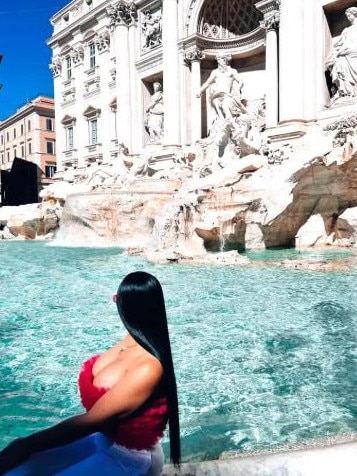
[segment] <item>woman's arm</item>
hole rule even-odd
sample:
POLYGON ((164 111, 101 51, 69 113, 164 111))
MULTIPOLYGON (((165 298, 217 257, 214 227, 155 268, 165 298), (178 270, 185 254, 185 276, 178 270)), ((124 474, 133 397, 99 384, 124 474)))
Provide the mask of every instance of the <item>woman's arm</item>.
POLYGON ((65 420, 56 425, 23 438, 16 440, 0 452, 0 474, 2 474, 25 460, 33 453, 68 444, 95 432, 102 431, 111 423, 113 419, 123 418, 129 415, 141 406, 150 396, 161 379, 163 372, 160 362, 155 359, 150 359, 132 371, 128 372, 118 383, 104 394, 87 413, 80 414, 65 420))

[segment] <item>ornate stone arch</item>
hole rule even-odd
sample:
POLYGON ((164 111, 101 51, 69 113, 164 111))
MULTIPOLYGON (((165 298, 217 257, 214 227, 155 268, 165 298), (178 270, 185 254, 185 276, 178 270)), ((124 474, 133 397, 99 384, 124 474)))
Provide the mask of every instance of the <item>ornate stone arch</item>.
POLYGON ((187 13, 185 25, 187 35, 192 35, 198 33, 210 38, 224 39, 245 34, 254 30, 259 27, 259 20, 261 20, 261 15, 254 6, 257 0, 191 0, 187 13), (215 24, 221 25, 221 28, 214 28, 215 24))
POLYGON ((261 9, 257 10, 254 4, 264 2, 270 3, 278 0, 262 0, 258 2, 254 0, 192 0, 187 12, 186 21, 186 37, 181 45, 187 54, 196 49, 203 51, 206 56, 216 56, 220 50, 229 50, 236 55, 245 55, 263 50, 265 42, 265 32, 261 25, 262 16, 261 9))
POLYGON ((221 40, 232 38, 246 34, 256 29, 259 25, 259 21, 262 17, 254 7, 255 0, 222 0, 218 2, 215 0, 206 0, 200 13, 198 23, 198 33, 205 37, 221 40))

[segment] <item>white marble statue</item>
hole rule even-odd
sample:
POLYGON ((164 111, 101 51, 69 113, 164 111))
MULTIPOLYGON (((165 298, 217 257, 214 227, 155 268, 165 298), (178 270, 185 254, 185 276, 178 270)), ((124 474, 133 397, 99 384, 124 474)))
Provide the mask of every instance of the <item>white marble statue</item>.
POLYGON ((149 139, 150 143, 160 143, 162 138, 163 130, 164 119, 163 102, 163 97, 162 84, 159 82, 153 82, 153 88, 154 92, 151 97, 151 101, 146 110, 146 117, 144 123, 145 129, 149 135, 149 139))
POLYGON ((331 101, 331 105, 338 99, 342 97, 352 97, 357 98, 357 7, 346 8, 345 14, 351 25, 344 29, 339 39, 334 46, 332 53, 328 57, 326 61, 326 66, 330 71, 332 81, 337 90, 331 101))
POLYGON ((209 87, 209 101, 211 105, 216 113, 218 119, 224 120, 229 119, 233 119, 243 113, 246 113, 246 109, 241 99, 241 94, 243 86, 243 82, 240 77, 237 71, 228 64, 232 57, 223 54, 216 57, 218 65, 216 69, 212 71, 208 79, 202 86, 200 92, 196 97, 200 97, 205 90, 209 87))
POLYGON ((162 40, 162 20, 161 15, 154 15, 149 11, 145 11, 144 16, 142 22, 142 31, 144 39, 143 44, 143 52, 148 50, 161 44, 162 40))

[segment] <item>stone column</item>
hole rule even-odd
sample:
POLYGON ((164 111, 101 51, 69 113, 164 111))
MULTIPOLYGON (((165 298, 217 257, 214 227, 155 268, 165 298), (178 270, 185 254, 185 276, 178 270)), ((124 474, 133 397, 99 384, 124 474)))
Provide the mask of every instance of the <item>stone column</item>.
POLYGON ((118 137, 118 142, 124 144, 131 151, 132 143, 132 120, 131 105, 130 76, 130 63, 128 26, 131 22, 131 17, 129 7, 127 3, 123 1, 119 1, 114 7, 108 7, 107 12, 110 18, 110 28, 115 30, 116 54, 116 79, 117 101, 117 115, 118 137))
POLYGON ((280 121, 288 121, 302 119, 304 115, 304 48, 304 6, 308 3, 304 0, 282 0, 280 8, 279 50, 279 60, 280 64, 279 77, 280 100, 279 101, 280 115, 279 117, 280 121))
MULTIPOLYGON (((309 120, 316 118, 318 98, 322 84, 318 81, 325 78, 323 64, 323 54, 318 55, 318 45, 323 41, 322 22, 317 20, 317 9, 323 14, 323 10, 317 6, 316 2, 306 2, 304 8, 304 84, 303 88, 304 96, 304 119, 309 120)), ((321 46, 320 53, 324 52, 321 46)))
POLYGON ((201 68, 200 61, 204 58, 204 54, 197 48, 194 50, 186 53, 185 58, 185 62, 190 65, 191 71, 191 143, 195 143, 197 140, 201 139, 202 123, 201 98, 196 96, 200 93, 201 83, 201 68))
MULTIPOLYGON (((56 146, 57 167, 57 171, 60 172, 64 169, 63 162, 64 157, 64 153, 66 149, 66 139, 64 129, 62 123, 62 117, 61 104, 62 100, 61 91, 61 83, 62 61, 61 57, 59 56, 53 58, 52 62, 49 66, 53 74, 54 82, 55 115, 56 146)), ((27 147, 28 145, 25 140, 25 158, 27 155, 27 147)), ((5 141, 4 143, 4 155, 5 153, 5 141)), ((26 129, 27 124, 23 125, 26 129)))
POLYGON ((131 91, 130 97, 131 105, 131 128, 132 132, 131 137, 131 152, 135 154, 139 151, 141 144, 141 139, 140 134, 137 133, 138 125, 140 121, 138 110, 138 87, 136 79, 135 59, 136 45, 136 31, 138 19, 137 7, 132 1, 129 6, 129 10, 130 16, 128 20, 128 25, 129 55, 131 91))
POLYGON ((266 127, 268 128, 277 126, 278 121, 278 111, 279 89, 278 60, 278 45, 277 30, 279 26, 279 17, 280 19, 279 11, 273 11, 267 15, 261 23, 261 25, 266 31, 266 100, 265 98, 266 106, 266 127))
POLYGON ((110 140, 110 135, 108 126, 110 123, 110 110, 109 106, 110 98, 109 86, 110 78, 109 56, 110 46, 110 34, 108 30, 105 30, 98 35, 95 42, 98 55, 98 64, 101 72, 100 79, 100 87, 102 102, 100 123, 99 132, 99 141, 102 145, 102 151, 103 163, 107 163, 110 162, 110 140))
POLYGON ((163 86, 164 130, 163 145, 170 146, 177 146, 181 144, 180 129, 180 119, 179 66, 178 29, 178 11, 177 0, 163 0, 163 31, 162 35, 163 51, 163 86))

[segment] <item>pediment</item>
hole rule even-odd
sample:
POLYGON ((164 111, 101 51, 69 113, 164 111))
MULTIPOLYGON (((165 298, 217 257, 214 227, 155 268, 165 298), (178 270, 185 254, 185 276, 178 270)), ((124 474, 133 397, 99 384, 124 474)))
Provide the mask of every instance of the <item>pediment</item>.
POLYGON ((61 121, 61 124, 66 125, 68 125, 67 126, 75 123, 76 122, 76 118, 72 116, 69 115, 65 115, 61 121))
POLYGON ((83 113, 83 117, 84 116, 88 118, 99 116, 101 112, 101 109, 93 107, 94 106, 88 106, 83 113))

